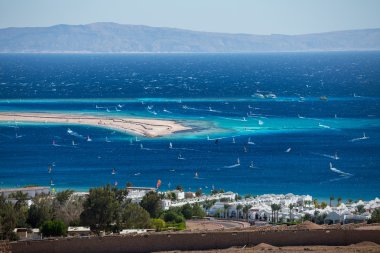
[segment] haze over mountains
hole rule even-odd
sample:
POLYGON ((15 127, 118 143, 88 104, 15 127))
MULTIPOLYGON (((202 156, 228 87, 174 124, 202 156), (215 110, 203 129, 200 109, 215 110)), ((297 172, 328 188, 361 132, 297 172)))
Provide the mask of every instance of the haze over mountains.
POLYGON ((261 35, 202 32, 170 28, 164 28, 135 25, 124 25, 113 23, 95 23, 86 25, 59 25, 48 27, 33 27, 0 29, 0 52, 5 53, 114 53, 141 52, 263 52, 312 51, 343 51, 366 50, 380 50, 380 29, 353 30, 301 35, 261 35))

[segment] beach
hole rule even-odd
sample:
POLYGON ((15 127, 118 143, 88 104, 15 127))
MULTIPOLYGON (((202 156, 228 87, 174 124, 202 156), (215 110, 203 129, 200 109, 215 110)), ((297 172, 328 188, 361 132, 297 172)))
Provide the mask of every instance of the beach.
POLYGON ((181 131, 189 130, 192 128, 179 124, 178 122, 170 120, 150 119, 129 118, 123 117, 109 117, 85 115, 80 115, 57 113, 49 113, 43 112, 33 113, 19 112, 15 113, 11 112, 0 112, 0 122, 23 122, 46 123, 69 124, 75 124, 102 127, 132 134, 151 138, 169 135, 181 131))

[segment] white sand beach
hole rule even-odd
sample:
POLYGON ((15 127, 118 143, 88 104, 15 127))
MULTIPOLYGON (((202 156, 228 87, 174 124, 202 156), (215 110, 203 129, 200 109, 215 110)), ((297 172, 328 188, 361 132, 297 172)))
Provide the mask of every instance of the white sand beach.
POLYGON ((191 128, 180 124, 173 120, 148 119, 117 117, 109 117, 85 115, 66 114, 56 113, 35 112, 31 113, 27 112, 0 112, 0 122, 25 122, 69 124, 75 124, 95 126, 102 127, 147 137, 158 137, 172 134, 179 131, 190 130, 191 128))

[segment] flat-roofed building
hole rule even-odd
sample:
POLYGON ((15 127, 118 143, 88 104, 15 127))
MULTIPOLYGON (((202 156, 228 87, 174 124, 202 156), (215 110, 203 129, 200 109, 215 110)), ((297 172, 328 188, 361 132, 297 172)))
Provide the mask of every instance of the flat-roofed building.
POLYGON ((50 194, 50 187, 44 187, 35 186, 31 187, 13 188, 0 188, 0 195, 4 196, 5 198, 9 198, 9 194, 10 195, 13 193, 21 192, 28 195, 29 198, 32 198, 40 194, 50 194))

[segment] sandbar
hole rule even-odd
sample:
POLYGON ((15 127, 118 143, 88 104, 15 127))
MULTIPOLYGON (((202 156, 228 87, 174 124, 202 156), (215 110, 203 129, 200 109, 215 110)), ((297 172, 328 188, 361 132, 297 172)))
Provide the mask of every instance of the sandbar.
POLYGON ((0 122, 8 121, 19 122, 51 123, 66 124, 74 124, 96 126, 111 129, 136 135, 148 137, 157 137, 169 135, 181 131, 190 130, 191 128, 183 125, 173 120, 152 119, 148 119, 124 117, 97 116, 59 113, 35 112, 0 112, 0 122))

